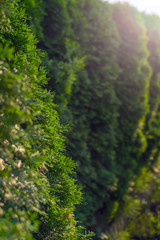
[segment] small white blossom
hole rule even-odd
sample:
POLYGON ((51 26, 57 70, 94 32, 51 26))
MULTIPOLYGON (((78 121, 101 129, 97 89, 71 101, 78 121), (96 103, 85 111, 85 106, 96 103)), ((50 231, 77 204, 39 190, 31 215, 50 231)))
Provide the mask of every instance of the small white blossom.
POLYGON ((3 171, 4 169, 5 168, 3 163, 4 163, 3 159, 1 157, 0 160, 0 170, 3 171))

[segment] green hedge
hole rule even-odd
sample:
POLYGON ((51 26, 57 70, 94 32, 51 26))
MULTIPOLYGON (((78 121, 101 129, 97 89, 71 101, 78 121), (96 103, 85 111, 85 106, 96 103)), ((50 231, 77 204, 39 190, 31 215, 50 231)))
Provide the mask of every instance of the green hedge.
POLYGON ((43 88, 47 82, 46 73, 41 63, 40 58, 44 56, 39 51, 36 46, 37 41, 31 31, 27 24, 27 19, 24 8, 22 8, 18 1, 6 1, 1 2, 0 9, 1 24, 0 33, 0 89, 1 105, 0 114, 1 118, 0 123, 0 137, 1 141, 0 154, 0 213, 1 217, 0 224, 0 239, 38 239, 85 239, 90 237, 82 233, 81 227, 78 227, 74 216, 75 204, 79 204, 81 197, 80 191, 72 177, 76 164, 69 158, 65 157, 65 150, 63 132, 63 128, 59 122, 59 118, 53 103, 53 94, 43 88))

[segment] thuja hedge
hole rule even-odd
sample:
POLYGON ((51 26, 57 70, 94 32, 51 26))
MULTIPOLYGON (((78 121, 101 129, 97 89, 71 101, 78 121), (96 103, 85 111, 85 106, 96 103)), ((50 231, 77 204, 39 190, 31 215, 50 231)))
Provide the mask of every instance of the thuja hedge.
POLYGON ((81 194, 74 180, 71 176, 75 167, 75 163, 69 158, 65 157, 65 150, 63 132, 63 128, 59 122, 59 118, 53 103, 53 95, 43 87, 47 82, 45 69, 42 66, 40 58, 42 55, 36 47, 37 42, 35 38, 27 24, 27 20, 25 10, 19 6, 19 1, 14 0, 12 1, 7 0, 1 1, 0 8, 0 17, 1 21, 0 32, 0 130, 0 139, 1 143, 0 148, 0 239, 60 239, 82 239, 91 238, 82 234, 82 228, 77 226, 74 216, 75 204, 79 203, 81 198, 81 194))
MULTIPOLYGON (((67 102, 67 107, 63 113, 62 119, 70 123, 71 129, 68 139, 68 146, 69 154, 75 159, 79 166, 77 170, 79 182, 83 189, 84 197, 83 205, 78 208, 77 215, 80 220, 93 229, 103 229, 113 219, 123 203, 123 198, 129 186, 130 181, 137 175, 143 165, 147 163, 153 148, 155 141, 155 132, 152 133, 156 121, 150 121, 151 117, 148 110, 152 108, 154 113, 156 105, 158 105, 158 76, 156 72, 158 57, 148 44, 148 37, 151 38, 153 34, 147 30, 141 14, 134 8, 127 4, 110 4, 105 1, 99 0, 48 0, 42 2, 44 6, 45 15, 41 24, 43 35, 40 39, 40 46, 48 52, 48 59, 45 64, 49 66, 49 72, 50 80, 48 86, 51 90, 56 90, 56 100, 61 111, 63 101, 67 102), (75 73, 74 64, 74 58, 85 59, 85 65, 83 69, 75 73), (67 99, 66 88, 69 82, 72 92, 67 99), (76 77, 74 83, 70 77, 70 70, 72 70, 76 77), (152 107, 150 103, 155 100, 157 103, 152 107), (66 38, 70 44, 66 45, 66 38), (154 72, 151 79, 152 71, 154 72)), ((156 124, 159 124, 158 118, 156 124)))
MULTIPOLYGON (((48 0, 44 1, 32 0, 22 0, 18 2, 27 8, 27 14, 33 17, 30 23, 40 41, 38 45, 48 53, 48 57, 43 60, 48 68, 50 80, 47 85, 47 89, 54 90, 56 95, 55 99, 59 106, 59 110, 62 114, 62 120, 71 124, 71 131, 68 137, 68 146, 69 152, 79 165, 77 172, 79 183, 83 188, 84 196, 84 202, 77 212, 77 217, 96 232, 104 231, 116 219, 123 215, 126 195, 131 184, 141 172, 141 168, 148 163, 150 168, 159 155, 159 49, 158 41, 160 35, 157 29, 159 25, 157 17, 141 14, 134 8, 126 4, 117 3, 113 5, 101 0, 48 0)), ((55 136, 55 131, 49 126, 54 125, 53 115, 57 116, 55 112, 51 114, 52 97, 50 93, 37 87, 35 79, 33 81, 36 88, 32 103, 32 111, 37 113, 34 122, 41 129, 45 130, 45 137, 41 139, 32 136, 31 146, 42 153, 42 147, 49 156, 52 151, 58 153, 60 145, 56 141, 63 141, 62 137, 52 138, 50 133, 55 136)), ((62 178, 60 162, 66 162, 60 160, 62 155, 56 155, 58 160, 49 167, 50 157, 44 157, 47 171, 43 169, 51 187, 52 181, 56 184, 51 192, 63 205, 62 218, 57 218, 56 229, 62 228, 61 219, 65 216, 70 219, 71 215, 67 213, 68 207, 64 203, 63 199, 69 204, 73 196, 65 184, 66 178, 62 178), (60 186, 57 181, 61 182, 60 186)), ((49 231, 55 227, 55 221, 52 221, 52 216, 57 216, 53 209, 45 205, 43 209, 50 215, 48 223, 44 217, 42 231, 37 235, 40 239, 49 235, 49 231)), ((58 122, 55 128, 60 133, 61 129, 58 122)), ((15 41, 16 48, 15 52, 20 49, 15 41)))

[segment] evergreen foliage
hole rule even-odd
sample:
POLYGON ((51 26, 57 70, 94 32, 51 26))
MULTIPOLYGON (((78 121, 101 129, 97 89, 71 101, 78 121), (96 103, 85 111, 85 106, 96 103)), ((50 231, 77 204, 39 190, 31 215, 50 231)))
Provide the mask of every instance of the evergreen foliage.
POLYGON ((140 159, 141 164, 146 166, 139 167, 140 174, 134 177, 130 183, 127 192, 123 198, 123 205, 121 205, 121 209, 118 214, 119 215, 113 222, 109 228, 107 236, 111 239, 127 240, 134 239, 152 240, 159 239, 159 129, 159 60, 159 28, 160 20, 158 16, 152 15, 148 15, 143 13, 142 16, 144 20, 145 25, 147 28, 147 34, 148 40, 147 47, 149 51, 149 55, 148 60, 152 68, 152 73, 150 81, 149 90, 148 101, 149 111, 147 112, 146 119, 143 131, 145 135, 146 147, 144 153, 142 152, 140 159))
POLYGON ((160 20, 158 16, 141 13, 126 3, 111 4, 101 0, 3 0, 0 4, 0 137, 1 144, 0 149, 0 239, 16 239, 71 240, 90 239, 91 235, 83 235, 84 230, 76 219, 98 234, 95 239, 125 240, 138 239, 159 239, 159 161, 160 113, 159 80, 160 76, 159 65, 160 49, 159 45, 160 35, 160 20), (82 187, 83 197, 82 205, 75 207, 81 200, 81 192, 78 186, 82 187), (61 123, 70 124, 69 134, 61 123), (64 132, 67 137, 67 152, 66 150, 64 132), (75 166, 78 170, 75 182, 75 166), (76 163, 72 162, 71 155, 76 163), (32 33, 36 35, 38 42, 32 33))
POLYGON ((159 157, 157 163, 152 168, 144 167, 141 170, 139 177, 135 179, 131 182, 127 193, 124 197, 124 204, 120 212, 120 215, 108 229, 108 233, 105 236, 113 240, 129 240, 133 239, 134 240, 141 239, 146 240, 150 239, 152 240, 159 239, 159 197, 159 189, 160 185, 159 176, 160 171, 159 166, 159 157))
POLYGON ((83 189, 84 195, 84 204, 78 210, 78 217, 88 225, 92 225, 101 220, 102 212, 109 211, 111 207, 109 204, 112 204, 111 195, 114 190, 117 180, 115 172, 115 155, 116 137, 118 100, 115 94, 114 83, 118 75, 119 71, 116 60, 116 53, 118 48, 119 40, 115 25, 112 19, 112 13, 111 8, 108 4, 104 4, 100 1, 76 1, 74 11, 70 12, 73 19, 72 27, 74 31, 75 39, 80 45, 82 54, 86 56, 86 64, 85 69, 80 72, 78 76, 78 83, 74 85, 71 98, 69 102, 69 108, 71 112, 72 120, 72 129, 69 138, 68 148, 71 155, 77 162, 79 166, 77 171, 79 181, 83 189))
MULTIPOLYGON (((71 21, 68 10, 68 0, 59 0, 61 1, 53 0, 48 0, 43 2, 45 12, 42 23, 43 31, 43 37, 37 36, 40 41, 38 46, 46 52, 48 56, 43 60, 44 64, 48 70, 48 76, 50 80, 47 85, 47 88, 55 92, 55 102, 59 104, 58 110, 62 115, 67 109, 68 99, 70 98, 72 90, 72 86, 76 81, 77 77, 76 76, 78 71, 84 67, 84 57, 80 57, 78 53, 79 45, 78 43, 74 41, 72 36, 71 21)), ((65 121, 65 117, 62 117, 64 121, 65 121)))
POLYGON ((96 228, 104 228, 104 216, 109 218, 107 222, 111 221, 120 212, 118 210, 123 202, 123 198, 133 177, 150 158, 146 156, 150 146, 149 133, 147 129, 150 122, 149 112, 151 99, 150 95, 152 90, 150 85, 151 71, 152 64, 149 57, 149 49, 147 43, 148 34, 141 15, 136 9, 126 4, 116 4, 112 6, 105 2, 92 0, 79 2, 70 0, 66 1, 49 0, 43 3, 45 6, 45 15, 43 23, 43 37, 40 42, 39 46, 48 52, 48 58, 45 63, 49 70, 49 74, 50 80, 48 86, 49 89, 55 90, 56 98, 62 118, 62 120, 70 124, 71 128, 68 138, 68 150, 70 155, 75 159, 79 166, 77 170, 78 176, 78 181, 83 190, 84 203, 80 206, 76 212, 78 219, 94 229, 96 228), (85 67, 83 64, 84 59, 85 67))
POLYGON ((0 223, 0 239, 32 239, 31 232, 36 231, 38 226, 38 222, 36 218, 37 213, 42 214, 40 210, 40 198, 44 197, 47 191, 48 184, 42 176, 39 177, 33 166, 35 160, 34 157, 34 153, 29 142, 29 135, 37 132, 32 126, 32 121, 31 112, 27 102, 31 93, 27 88, 27 83, 30 80, 22 74, 14 72, 7 63, 7 60, 13 60, 13 55, 14 49, 10 48, 6 45, 1 46, 1 67, 0 71, 1 75, 0 89, 1 95, 1 110, 0 133, 1 144, 0 151, 0 214, 1 218, 0 223), (28 127, 25 131, 22 127, 23 124, 28 125, 28 127))
POLYGON ((151 74, 151 69, 147 60, 149 54, 147 50, 147 43, 146 30, 143 21, 139 12, 134 8, 125 3, 123 4, 118 3, 113 6, 113 17, 116 22, 121 39, 120 47, 118 53, 118 61, 122 71, 117 80, 115 86, 116 93, 121 103, 119 111, 118 128, 117 140, 116 157, 119 168, 118 172, 120 181, 118 188, 118 196, 123 195, 128 186, 129 181, 140 168, 141 164, 139 160, 141 155, 146 149, 147 142, 144 131, 144 126, 148 108, 148 91, 151 74))
POLYGON ((35 45, 37 42, 26 22, 27 20, 24 9, 16 1, 3 1, 1 8, 1 32, 0 36, 1 48, 1 89, 1 123, 0 127, 1 133, 1 150, 0 167, 1 175, 0 182, 1 212, 0 239, 33 239, 32 233, 37 231, 39 224, 41 229, 38 233, 33 235, 37 239, 85 239, 90 237, 81 233, 81 227, 77 227, 77 223, 74 218, 75 205, 80 202, 81 195, 80 191, 75 184, 75 180, 71 176, 75 167, 75 163, 70 159, 65 156, 63 129, 59 122, 58 113, 54 110, 53 95, 42 87, 47 83, 46 73, 41 63, 40 57, 42 55, 35 45))
POLYGON ((144 161, 150 161, 151 166, 156 161, 159 155, 159 124, 160 122, 159 117, 160 101, 159 97, 160 91, 160 84, 159 80, 160 74, 159 66, 160 56, 160 50, 159 46, 160 32, 159 28, 160 26, 160 18, 157 16, 153 15, 149 16, 145 14, 141 15, 143 16, 144 21, 147 28, 148 44, 148 49, 150 53, 148 60, 152 68, 152 75, 150 83, 149 94, 149 111, 147 115, 147 119, 145 129, 146 134, 148 143, 147 148, 143 156, 144 161))

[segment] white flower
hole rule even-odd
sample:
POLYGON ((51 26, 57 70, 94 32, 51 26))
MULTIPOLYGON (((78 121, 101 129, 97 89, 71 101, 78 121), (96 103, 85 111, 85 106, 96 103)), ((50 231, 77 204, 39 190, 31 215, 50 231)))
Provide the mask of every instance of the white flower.
POLYGON ((3 159, 1 157, 0 160, 0 170, 3 171, 4 169, 5 168, 3 163, 4 163, 3 159))

